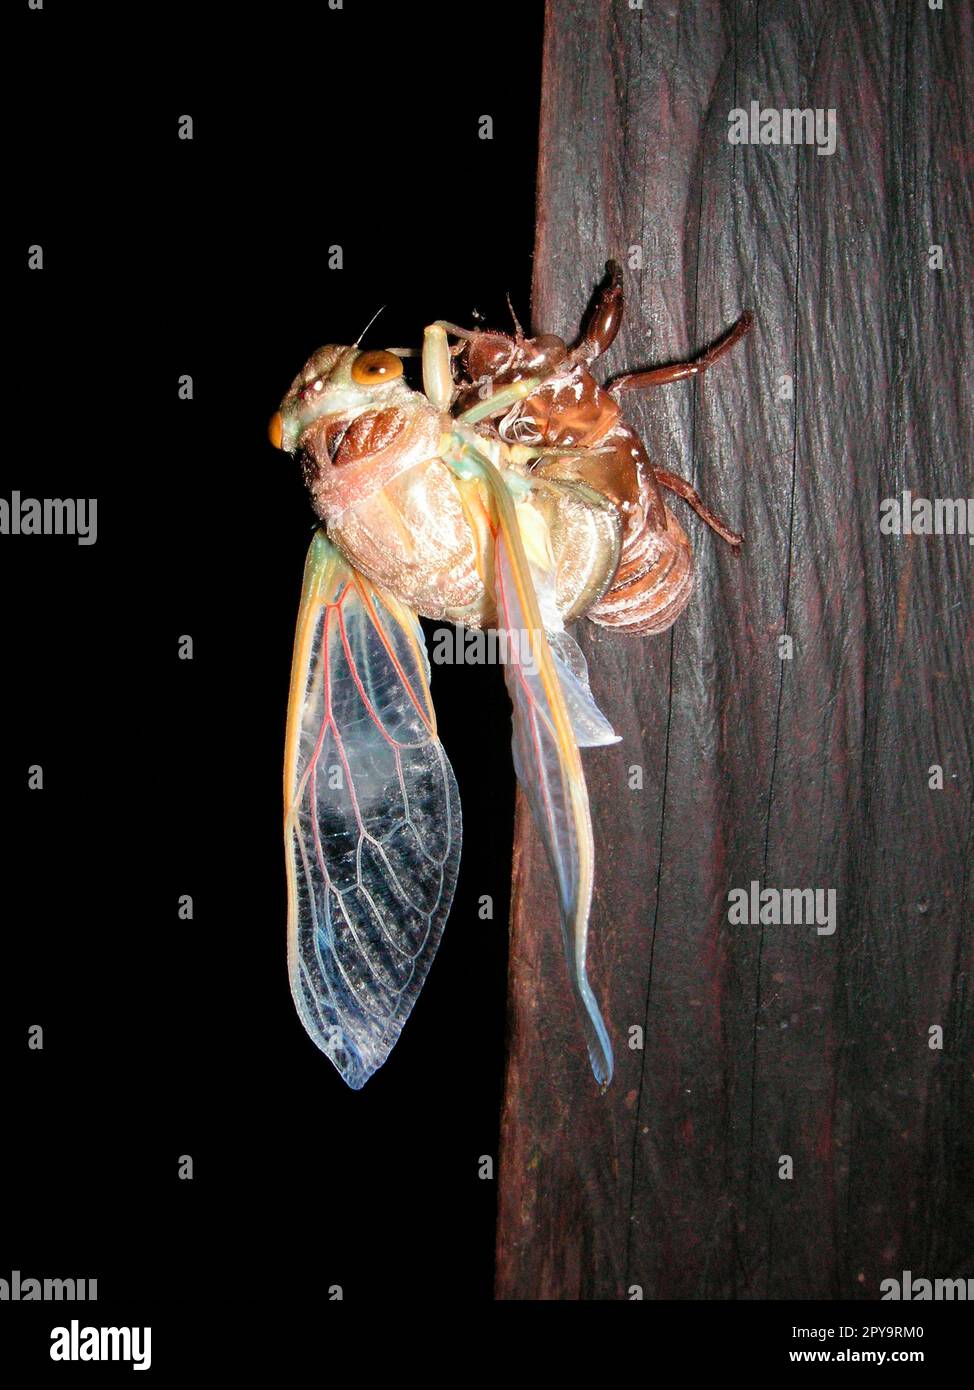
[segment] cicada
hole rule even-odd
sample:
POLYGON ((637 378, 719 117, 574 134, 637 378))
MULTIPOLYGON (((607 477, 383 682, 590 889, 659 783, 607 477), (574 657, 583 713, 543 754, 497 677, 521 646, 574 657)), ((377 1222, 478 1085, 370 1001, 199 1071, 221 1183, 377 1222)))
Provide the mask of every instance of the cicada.
POLYGON ((715 517, 683 478, 652 466, 640 440, 623 418, 617 398, 627 390, 696 375, 717 360, 750 326, 747 314, 709 352, 691 362, 626 375, 602 388, 589 369, 616 337, 623 310, 621 275, 613 262, 580 340, 572 347, 553 335, 526 338, 516 321, 514 335, 464 330, 439 320, 424 330, 421 392, 407 384, 402 351, 328 345, 308 359, 271 422, 272 443, 299 457, 319 525, 307 557, 293 653, 284 774, 289 976, 295 1005, 306 1030, 351 1087, 359 1089, 390 1054, 427 975, 452 902, 460 855, 461 811, 454 774, 438 737, 420 616, 496 631, 512 708, 514 764, 552 867, 569 975, 597 1084, 608 1086, 613 1068, 611 1040, 587 977, 586 953, 594 874, 591 816, 580 749, 619 741, 591 695, 585 658, 565 626, 582 617, 632 633, 662 632, 689 601, 693 572, 687 536, 662 500, 662 487, 679 494, 735 548, 742 539, 715 517))

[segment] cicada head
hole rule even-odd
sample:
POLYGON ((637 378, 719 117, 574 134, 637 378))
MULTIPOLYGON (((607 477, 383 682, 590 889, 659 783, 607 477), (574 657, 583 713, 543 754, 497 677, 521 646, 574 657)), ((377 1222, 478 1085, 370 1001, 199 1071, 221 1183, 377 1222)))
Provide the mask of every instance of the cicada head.
POLYGON ((404 382, 402 360, 394 353, 330 344, 314 353, 293 382, 270 426, 269 433, 275 446, 292 453, 308 445, 307 435, 324 425, 334 427, 340 420, 347 424, 364 413, 403 403, 414 394, 404 382))
POLYGON ((439 419, 423 395, 411 389, 404 380, 402 360, 396 353, 331 344, 317 350, 297 376, 269 427, 269 437, 275 446, 291 453, 300 451, 305 478, 316 510, 325 521, 381 488, 400 471, 435 452, 439 437, 439 419))

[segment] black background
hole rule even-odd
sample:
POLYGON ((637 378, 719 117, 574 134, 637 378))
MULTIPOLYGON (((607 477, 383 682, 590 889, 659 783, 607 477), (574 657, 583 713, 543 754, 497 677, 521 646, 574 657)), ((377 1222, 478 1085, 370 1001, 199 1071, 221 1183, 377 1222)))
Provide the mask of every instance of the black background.
POLYGON ((461 48, 446 9, 318 4, 303 15, 278 6, 255 33, 224 6, 220 28, 202 29, 196 6, 146 14, 78 15, 52 4, 23 23, 21 59, 39 78, 23 117, 17 175, 20 238, 44 245, 44 272, 25 273, 13 416, 18 439, 4 470, 7 495, 98 497, 98 543, 84 548, 70 538, 5 538, 1 552, 8 654, 3 784, 7 804, 4 1050, 8 1117, 6 1267, 40 1275, 98 1277, 100 1313, 145 1321, 173 1296, 202 1304, 229 1281, 321 1302, 336 1283, 349 1299, 397 1295, 486 1302, 492 1291, 495 1184, 477 1177, 480 1155, 497 1156, 513 794, 507 701, 496 669, 435 667, 433 685, 444 741, 459 779, 466 834, 458 892, 438 960, 400 1045, 363 1093, 352 1094, 304 1034, 287 991, 280 769, 292 639, 304 558, 314 522, 296 462, 268 445, 266 423, 305 357, 324 342, 352 342, 384 304, 366 345, 416 345, 433 317, 506 323, 505 293, 529 313, 541 7, 497 8, 461 48), (44 791, 26 790, 28 765, 44 766, 44 791), (44 1025, 44 1051, 27 1051, 27 1027, 44 1025), (193 1155, 194 1181, 177 1180, 179 1155, 193 1155), (194 920, 178 921, 178 896, 193 895, 194 920), (177 400, 180 374, 193 375, 194 400, 177 400), (193 635, 194 660, 176 659, 180 635, 193 635), (194 116, 194 140, 176 138, 181 114, 194 116), (344 269, 328 270, 330 245, 343 246, 344 269), (480 116, 493 116, 494 140, 477 138, 480 116), (477 916, 482 894, 494 897, 493 921, 477 916))
MULTIPOLYGON (((98 1278, 98 1305, 6 1307, 3 1319, 33 1368, 44 1367, 55 1320, 152 1324, 156 1375, 228 1356, 235 1367, 260 1350, 286 1358, 325 1333, 330 1285, 367 1306, 482 1304, 491 1299, 495 1186, 478 1178, 479 1156, 496 1154, 504 1034, 505 952, 513 794, 507 703, 495 669, 436 667, 433 686, 444 741, 459 780, 466 830, 458 893, 437 962, 400 1044, 363 1093, 351 1094, 304 1034, 287 991, 280 768, 293 627, 312 518, 296 464, 266 443, 266 421, 306 357, 325 341, 352 342, 382 304, 367 346, 419 344, 424 324, 436 317, 506 326, 505 292, 528 319, 542 20, 541 5, 441 6, 273 6, 255 20, 236 6, 86 7, 53 4, 23 15, 12 64, 28 77, 11 177, 15 265, 32 242, 44 245, 45 270, 22 276, 3 494, 98 497, 98 544, 63 538, 3 538, 5 654, 3 1007, 4 1199, 0 1275, 98 1278), (26 790, 28 765, 44 766, 44 791, 26 790), (26 1050, 30 1025, 44 1026, 44 1051, 26 1050), (180 374, 193 375, 195 400, 177 400, 180 374), (194 661, 176 659, 180 635, 193 635, 194 661), (176 138, 180 115, 194 116, 194 140, 176 138), (177 900, 193 895, 194 920, 178 921, 177 900), (478 920, 480 895, 493 895, 494 921, 478 920), (343 246, 344 269, 328 270, 328 246, 343 246), (182 1154, 194 1157, 193 1182, 176 1177, 182 1154), (493 117, 493 140, 477 138, 480 116, 493 117)), ((378 1372, 409 1345, 408 1322, 365 1354, 378 1372)))

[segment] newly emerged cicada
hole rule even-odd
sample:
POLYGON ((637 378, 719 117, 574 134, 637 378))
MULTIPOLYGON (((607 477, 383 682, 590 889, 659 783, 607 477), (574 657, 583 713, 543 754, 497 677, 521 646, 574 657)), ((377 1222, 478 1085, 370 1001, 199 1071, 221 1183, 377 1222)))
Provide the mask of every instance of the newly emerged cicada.
POLYGON ((576 347, 556 337, 466 331, 438 321, 424 331, 422 393, 406 385, 401 353, 332 345, 320 349, 299 373, 270 426, 276 447, 299 454, 320 526, 308 553, 294 649, 285 756, 285 826, 289 903, 288 952, 292 994, 304 1027, 351 1087, 358 1088, 387 1059, 429 970, 452 900, 460 855, 461 817, 455 777, 437 736, 420 616, 497 630, 512 707, 514 767, 546 847, 556 885, 567 961, 596 1079, 603 1088, 612 1077, 612 1045, 585 972, 594 865, 589 804, 579 749, 618 741, 591 696, 585 659, 564 625, 579 618, 637 633, 663 631, 689 600, 693 573, 688 538, 662 500, 661 486, 679 494, 733 546, 742 540, 708 511, 686 481, 651 464, 639 439, 622 418, 616 396, 627 390, 696 375, 717 360, 750 327, 748 315, 696 361, 625 375, 603 389, 590 373, 591 364, 614 340, 622 314, 621 276, 610 261, 608 282, 576 347))

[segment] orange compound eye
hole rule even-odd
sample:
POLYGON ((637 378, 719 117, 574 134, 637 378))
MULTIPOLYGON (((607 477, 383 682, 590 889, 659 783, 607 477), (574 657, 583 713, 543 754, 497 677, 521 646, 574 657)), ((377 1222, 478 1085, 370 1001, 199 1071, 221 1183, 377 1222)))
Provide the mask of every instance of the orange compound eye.
POLYGON ((369 386, 391 381, 401 376, 403 372, 402 360, 391 352, 380 350, 362 352, 355 360, 351 369, 352 379, 359 384, 369 386))
POLYGON ((275 412, 270 421, 268 427, 268 437, 272 445, 277 449, 282 449, 283 441, 283 422, 280 412, 275 412))

